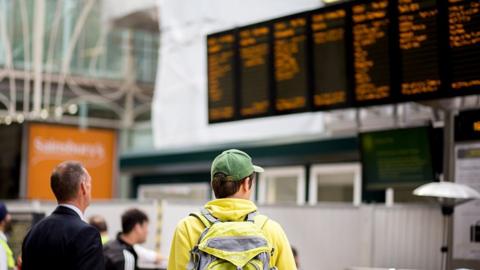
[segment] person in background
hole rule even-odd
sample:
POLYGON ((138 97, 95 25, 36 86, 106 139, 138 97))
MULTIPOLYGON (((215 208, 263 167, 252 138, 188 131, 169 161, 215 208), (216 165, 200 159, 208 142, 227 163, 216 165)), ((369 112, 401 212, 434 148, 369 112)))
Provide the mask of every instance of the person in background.
MULTIPOLYGON (((257 207, 250 199, 255 173, 260 172, 264 172, 262 168, 252 164, 251 157, 245 152, 235 149, 231 149, 223 152, 214 159, 211 166, 211 185, 217 199, 208 202, 204 207, 212 216, 221 221, 245 221, 248 215, 257 211, 257 207)), ((186 269, 190 259, 191 252, 197 244, 200 237, 206 226, 196 216, 188 216, 180 221, 176 227, 171 246, 168 266, 168 270, 181 270, 186 269)), ((277 267, 278 270, 296 270, 294 258, 286 235, 281 226, 276 222, 261 215, 257 215, 256 218, 262 218, 264 222, 261 228, 267 240, 273 247, 273 251, 270 260, 270 267, 277 267)))
POLYGON ((138 270, 138 256, 134 248, 134 245, 144 243, 148 234, 148 229, 149 221, 147 216, 143 211, 136 209, 129 209, 121 216, 122 226, 122 232, 118 234, 116 239, 109 242, 104 246, 105 266, 105 270, 138 270))
POLYGON ((144 247, 138 244, 136 244, 135 246, 134 244, 134 249, 138 256, 138 261, 140 264, 155 265, 155 266, 164 265, 166 260, 160 253, 150 249, 144 247))
POLYGON ((22 245, 22 270, 37 270, 41 269, 56 270, 104 270, 104 264, 102 248, 99 232, 92 226, 85 222, 83 215, 91 200, 91 178, 88 172, 81 163, 74 161, 65 161, 56 166, 50 177, 50 185, 59 205, 51 215, 34 225, 25 238, 22 245))
MULTIPOLYGON (((138 256, 138 261, 144 263, 149 264, 153 264, 158 265, 162 263, 164 259, 161 254, 153 250, 151 250, 140 245, 134 245, 134 249, 138 256)), ((94 215, 89 218, 89 224, 96 228, 99 232, 101 236, 102 245, 107 244, 110 240, 108 233, 108 226, 106 221, 104 217, 100 215, 94 215)))
POLYGON ((15 261, 13 253, 7 242, 6 232, 7 234, 11 228, 11 216, 8 211, 4 203, 0 202, 0 270, 8 270, 15 269, 15 261))
POLYGON ((299 260, 298 252, 296 248, 292 246, 292 252, 294 257, 295 263, 297 267, 297 269, 300 269, 300 265, 299 260))
POLYGON ((89 224, 96 228, 99 232, 101 237, 101 241, 102 245, 104 245, 110 240, 108 234, 108 229, 107 224, 105 220, 102 216, 98 215, 94 215, 89 218, 89 224))

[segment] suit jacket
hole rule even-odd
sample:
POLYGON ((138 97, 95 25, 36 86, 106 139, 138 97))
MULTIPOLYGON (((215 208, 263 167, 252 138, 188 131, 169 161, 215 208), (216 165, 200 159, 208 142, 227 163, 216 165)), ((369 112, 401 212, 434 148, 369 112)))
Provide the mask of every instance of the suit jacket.
POLYGON ((22 245, 22 257, 23 261, 22 270, 38 270, 42 269, 57 270, 105 270, 101 240, 99 232, 93 227, 83 221, 74 210, 59 205, 54 212, 48 217, 42 220, 31 229, 25 238, 22 245))

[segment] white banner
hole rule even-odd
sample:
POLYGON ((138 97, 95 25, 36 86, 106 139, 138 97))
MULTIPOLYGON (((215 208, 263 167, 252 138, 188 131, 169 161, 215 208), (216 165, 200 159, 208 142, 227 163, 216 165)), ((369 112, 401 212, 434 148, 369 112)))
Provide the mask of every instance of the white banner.
MULTIPOLYGON (((480 200, 475 200, 459 206, 455 209, 454 218, 453 243, 453 255, 454 259, 480 260, 480 200)), ((458 144, 455 148, 455 155, 456 159, 455 166, 455 182, 461 184, 467 185, 475 189, 480 192, 480 142, 476 142, 465 144, 458 144)))
POLYGON ((161 33, 161 43, 155 92, 152 107, 152 119, 154 140, 156 148, 179 148, 222 144, 287 138, 297 136, 309 136, 321 134, 324 129, 322 114, 318 112, 310 112, 208 125, 206 36, 208 34, 303 11, 321 7, 323 2, 316 0, 261 0, 158 0, 161 33))

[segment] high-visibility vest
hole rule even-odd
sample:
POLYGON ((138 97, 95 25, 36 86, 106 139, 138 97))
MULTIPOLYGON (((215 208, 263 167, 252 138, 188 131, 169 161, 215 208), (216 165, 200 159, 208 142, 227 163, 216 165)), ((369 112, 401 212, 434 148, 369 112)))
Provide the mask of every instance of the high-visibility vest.
POLYGON ((14 269, 15 265, 15 261, 13 256, 13 252, 8 245, 7 242, 2 239, 0 239, 0 244, 5 251, 6 252, 7 260, 7 265, 9 269, 14 269))
POLYGON ((101 235, 101 241, 102 245, 104 245, 110 240, 108 235, 101 235))

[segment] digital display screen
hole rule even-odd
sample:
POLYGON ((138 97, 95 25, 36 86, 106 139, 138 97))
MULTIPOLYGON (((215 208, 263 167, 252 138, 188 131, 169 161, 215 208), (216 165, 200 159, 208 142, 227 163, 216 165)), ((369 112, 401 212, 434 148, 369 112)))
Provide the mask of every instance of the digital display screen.
POLYGON ((360 134, 360 140, 362 171, 364 184, 367 190, 382 190, 391 187, 402 187, 422 184, 434 181, 434 168, 432 160, 431 144, 430 139, 430 128, 426 127, 419 127, 417 128, 412 128, 371 132, 360 134))
POLYGON ((366 0, 345 2, 237 28, 208 36, 208 74, 209 118, 210 123, 308 111, 324 111, 344 108, 361 107, 480 94, 480 1, 458 0, 366 0))
POLYGON ((352 5, 353 33, 353 56, 355 95, 356 104, 361 105, 366 105, 385 102, 391 99, 390 51, 389 20, 389 0, 376 0, 365 3, 352 5))
POLYGON ((231 120, 235 117, 235 46, 236 42, 234 32, 228 32, 211 35, 207 37, 208 65, 208 99, 209 105, 208 118, 210 123, 215 122, 231 120))
POLYGON ((455 118, 455 141, 480 141, 480 110, 467 110, 469 111, 464 111, 458 114, 455 118))
POLYGON ((313 57, 313 106, 317 109, 324 110, 332 108, 344 107, 348 106, 349 98, 349 88, 347 68, 347 12, 346 8, 336 8, 328 10, 320 10, 312 12, 310 19, 310 23, 313 42, 312 59, 313 57))
POLYGON ((271 112, 272 107, 271 100, 271 55, 271 50, 270 41, 271 31, 268 25, 264 24, 250 27, 242 28, 238 31, 239 41, 239 63, 240 89, 239 93, 240 99, 240 117, 245 118, 265 115, 271 112))
POLYGON ((440 70, 438 25, 439 13, 436 0, 398 0, 398 30, 399 36, 398 41, 400 48, 402 77, 401 84, 401 95, 410 100, 416 97, 433 97, 437 96, 441 85, 440 70))
POLYGON ((449 43, 451 63, 450 65, 451 71, 451 87, 454 94, 462 95, 472 93, 473 90, 480 90, 480 52, 479 48, 480 44, 480 2, 467 0, 448 0, 449 43))
POLYGON ((307 108, 309 100, 308 81, 307 72, 308 68, 307 63, 307 16, 294 16, 277 21, 273 23, 274 45, 274 58, 275 98, 275 107, 278 112, 283 112, 300 111, 307 108))

